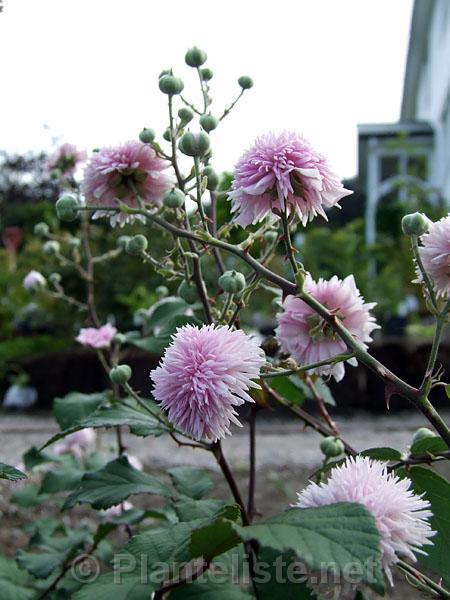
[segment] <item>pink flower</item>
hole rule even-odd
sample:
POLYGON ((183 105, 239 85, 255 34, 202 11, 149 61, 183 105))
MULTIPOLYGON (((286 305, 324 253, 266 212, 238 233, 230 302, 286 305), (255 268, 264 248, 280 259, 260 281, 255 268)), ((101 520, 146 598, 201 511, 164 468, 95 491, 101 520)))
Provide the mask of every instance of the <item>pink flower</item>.
POLYGON ((35 270, 31 270, 26 276, 23 281, 23 285, 24 289, 34 291, 46 286, 46 280, 42 274, 35 270))
MULTIPOLYGON (((428 232, 421 237, 422 246, 419 247, 419 253, 426 271, 430 275, 433 280, 436 292, 438 296, 449 296, 450 292, 450 214, 436 222, 430 224, 428 232)), ((419 280, 422 280, 420 273, 419 280)))
MULTIPOLYGON (((163 172, 170 166, 169 162, 158 157, 153 149, 148 145, 135 141, 128 141, 120 146, 103 149, 93 154, 85 169, 81 189, 88 205, 95 205, 114 206, 122 202, 133 208, 138 208, 134 187, 144 202, 160 206, 164 194, 173 184, 173 177, 163 172)), ((136 218, 145 221, 145 217, 100 210, 93 214, 93 218, 109 216, 112 225, 128 223, 136 218)))
MULTIPOLYGON (((282 350, 290 354, 301 366, 322 361, 336 356, 346 351, 347 345, 317 313, 298 297, 288 295, 283 304, 283 312, 276 315, 279 325, 276 332, 282 350)), ((304 289, 334 314, 358 341, 366 347, 367 342, 372 341, 371 332, 378 327, 373 316, 369 312, 376 303, 365 303, 356 286, 353 274, 340 281, 335 275, 328 281, 321 278, 315 283, 309 274, 305 278, 304 289)), ((315 368, 310 371, 319 375, 332 376, 339 382, 345 374, 344 364, 340 362, 333 366, 327 365, 315 368)), ((356 359, 349 359, 348 363, 354 366, 358 363, 356 359)))
POLYGON ((340 181, 330 168, 326 159, 312 148, 308 141, 297 133, 284 132, 278 135, 270 133, 258 138, 252 147, 244 153, 236 165, 232 190, 230 194, 232 201, 232 212, 238 213, 233 220, 243 227, 260 221, 275 210, 288 212, 295 211, 304 226, 318 214, 327 219, 324 208, 336 206, 339 200, 353 192, 345 189, 340 181))
POLYGON ((95 430, 91 428, 86 428, 75 432, 67 436, 62 440, 56 444, 54 449, 56 454, 61 454, 68 453, 72 454, 79 459, 81 459, 88 448, 92 446, 95 442, 96 436, 95 430))
POLYGON ((47 172, 50 173, 55 169, 59 171, 62 179, 70 179, 74 174, 78 163, 83 162, 87 157, 87 153, 84 151, 79 151, 74 144, 67 143, 63 143, 49 159, 46 168, 47 172))
POLYGON ((101 348, 105 348, 109 347, 113 338, 117 334, 117 329, 108 323, 99 328, 82 328, 75 340, 85 346, 98 349, 101 348))
POLYGON ((198 440, 205 438, 215 441, 229 433, 230 422, 240 426, 234 406, 242 405, 245 401, 254 402, 247 392, 251 388, 260 388, 251 380, 259 377, 260 369, 265 361, 264 353, 257 343, 240 330, 232 330, 225 326, 217 327, 213 325, 198 327, 188 325, 178 329, 171 344, 167 349, 159 367, 150 373, 155 386, 153 392, 155 398, 168 413, 169 420, 179 429, 198 440))
POLYGON ((298 507, 305 508, 324 506, 340 502, 354 502, 362 504, 373 515, 381 537, 380 547, 381 551, 382 565, 392 586, 393 583, 390 567, 398 561, 398 557, 402 556, 415 561, 414 551, 424 554, 420 547, 433 543, 428 539, 435 535, 428 521, 432 516, 429 503, 410 489, 411 481, 406 478, 401 479, 396 475, 388 473, 386 463, 375 461, 367 457, 347 458, 344 464, 333 469, 327 482, 318 484, 311 482, 305 490, 298 494, 298 507))

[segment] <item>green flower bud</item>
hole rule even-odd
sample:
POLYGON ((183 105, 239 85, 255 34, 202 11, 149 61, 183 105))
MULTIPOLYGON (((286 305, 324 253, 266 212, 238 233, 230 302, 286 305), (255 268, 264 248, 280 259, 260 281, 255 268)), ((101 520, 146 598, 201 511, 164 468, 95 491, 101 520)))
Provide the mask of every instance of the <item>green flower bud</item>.
POLYGON ((420 236, 426 233, 429 229, 430 221, 424 214, 417 212, 403 216, 401 223, 403 233, 409 236, 420 236))
POLYGON ((329 436, 324 438, 320 444, 320 448, 325 457, 330 458, 334 458, 344 453, 345 449, 343 442, 338 438, 333 436, 329 436))
POLYGON ((58 241, 50 240, 46 242, 45 242, 43 246, 43 250, 45 254, 49 255, 53 255, 59 253, 60 249, 60 245, 58 241))
POLYGON ((61 174, 61 173, 60 169, 56 168, 52 170, 50 174, 50 178, 53 180, 57 180, 60 178, 61 174))
POLYGON ((171 96, 176 95, 181 93, 184 88, 184 84, 182 80, 172 75, 163 75, 159 80, 159 89, 165 94, 171 96))
POLYGON ((131 237, 126 235, 122 235, 118 237, 116 241, 116 245, 124 250, 126 250, 126 246, 131 237))
POLYGON ((186 155, 193 157, 200 157, 204 155, 208 152, 210 145, 209 136, 205 133, 201 132, 197 134, 195 134, 187 131, 181 138, 178 146, 181 152, 186 155))
POLYGON ((155 288, 155 292, 159 300, 160 299, 167 297, 169 294, 169 289, 165 286, 164 285, 160 285, 155 288))
POLYGON ((270 244, 274 243, 278 236, 278 235, 277 231, 273 230, 269 230, 264 233, 264 240, 269 244, 270 244))
POLYGON ((109 375, 112 382, 116 384, 125 384, 131 377, 132 371, 130 366, 126 364, 122 364, 115 367, 111 369, 109 375))
POLYGON ((56 272, 52 273, 51 273, 48 278, 50 283, 53 285, 56 285, 60 283, 62 278, 60 274, 56 272))
POLYGON ((177 291, 178 296, 183 299, 186 303, 190 304, 194 304, 198 299, 198 295, 196 287, 193 283, 189 282, 189 284, 185 279, 180 285, 177 291))
POLYGON ((80 247, 81 245, 81 241, 80 239, 76 237, 72 237, 68 242, 69 245, 72 249, 76 249, 80 247))
POLYGON ((428 428, 426 427, 422 427, 418 429, 417 429, 413 436, 412 440, 412 444, 414 444, 419 441, 428 438, 433 438, 437 437, 435 433, 428 428))
POLYGON ((65 194, 58 199, 56 203, 56 210, 58 218, 62 221, 68 221, 68 222, 76 220, 78 213, 78 203, 75 197, 69 194, 65 194))
POLYGON ((163 139, 167 141, 168 142, 170 142, 172 138, 171 131, 169 127, 164 131, 163 135, 163 139))
POLYGON ((134 236, 129 239, 126 245, 126 250, 128 254, 136 256, 141 256, 146 250, 148 246, 148 240, 143 234, 139 234, 134 236))
POLYGON ((185 61, 188 66, 193 67, 199 67, 205 63, 207 59, 207 55, 205 51, 202 50, 195 46, 188 50, 185 56, 185 61))
POLYGON ((166 192, 163 197, 163 204, 170 208, 178 208, 184 205, 185 201, 185 195, 182 191, 177 188, 173 188, 173 189, 166 192))
POLYGON ((252 79, 248 76, 242 76, 238 78, 238 83, 242 89, 246 90, 252 88, 254 84, 252 79))
POLYGON ((39 237, 43 238, 47 237, 50 231, 49 226, 44 222, 38 222, 34 227, 34 234, 39 237))
POLYGON ((210 114, 206 114, 201 116, 199 120, 200 122, 201 127, 208 133, 213 130, 218 126, 219 122, 219 120, 215 117, 210 114))
POLYGON ((171 69, 166 69, 161 71, 158 77, 159 79, 166 75, 173 75, 173 73, 171 69))
POLYGON ((150 143, 154 141, 155 137, 155 133, 153 129, 147 128, 143 128, 139 135, 139 138, 142 143, 150 143))
POLYGON ((178 117, 179 117, 182 124, 185 125, 189 123, 194 117, 194 113, 190 108, 186 107, 183 107, 179 109, 178 113, 178 117))
POLYGON ((211 69, 205 67, 205 68, 200 69, 200 75, 203 81, 210 81, 213 77, 213 73, 211 69))
POLYGON ((234 271, 227 271, 219 277, 218 282, 221 288, 226 292, 232 294, 240 293, 245 289, 246 283, 245 277, 242 273, 232 270, 234 271))
POLYGON ((219 176, 216 172, 211 166, 206 166, 203 171, 203 175, 207 177, 207 189, 213 191, 218 187, 219 181, 219 176))
POLYGON ((122 333, 117 333, 113 338, 113 343, 120 345, 124 344, 126 341, 126 336, 122 333))

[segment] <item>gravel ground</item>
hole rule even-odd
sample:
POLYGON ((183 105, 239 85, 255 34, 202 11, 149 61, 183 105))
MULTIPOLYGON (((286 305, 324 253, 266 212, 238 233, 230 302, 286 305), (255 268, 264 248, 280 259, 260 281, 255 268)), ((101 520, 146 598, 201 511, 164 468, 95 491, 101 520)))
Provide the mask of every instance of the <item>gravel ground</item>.
MULTIPOLYGON (((295 501, 297 491, 305 485, 311 473, 320 466, 318 449, 320 437, 310 429, 304 430, 302 424, 275 419, 261 420, 257 429, 257 472, 256 505, 260 513, 265 516, 275 513, 295 501)), ((421 415, 414 413, 397 413, 384 416, 361 414, 350 417, 338 417, 337 421, 343 436, 356 450, 379 446, 391 446, 404 451, 411 442, 412 433, 425 423, 421 415)), ((186 464, 204 467, 211 470, 211 474, 216 483, 216 496, 229 498, 229 491, 219 474, 210 454, 196 449, 178 448, 168 436, 142 439, 125 433, 124 440, 128 452, 140 458, 146 470, 164 473, 170 466, 186 464)), ((51 416, 35 415, 18 415, 6 414, 0 418, 1 460, 9 464, 18 464, 23 452, 32 445, 39 447, 58 430, 51 416)), ((235 430, 232 437, 223 442, 224 451, 235 473, 241 488, 245 493, 247 481, 248 447, 246 426, 235 430)), ((4 505, 0 538, 0 549, 10 555, 26 541, 19 527, 21 520, 37 518, 31 508, 19 517, 4 505)), ((387 597, 397 600, 417 600, 423 596, 399 580, 393 590, 388 591, 387 597)), ((103 450, 114 453, 115 437, 113 431, 102 432, 99 442, 103 450)), ((85 519, 87 509, 83 509, 79 516, 85 519)))

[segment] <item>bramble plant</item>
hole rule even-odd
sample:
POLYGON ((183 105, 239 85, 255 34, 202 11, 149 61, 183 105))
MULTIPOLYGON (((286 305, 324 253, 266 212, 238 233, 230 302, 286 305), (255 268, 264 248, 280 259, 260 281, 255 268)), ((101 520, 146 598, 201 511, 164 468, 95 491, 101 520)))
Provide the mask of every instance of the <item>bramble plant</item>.
MULTIPOLYGON (((86 526, 75 530, 60 522, 39 521, 33 524, 29 550, 17 552, 16 561, 1 559, 0 586, 20 591, 19 598, 125 599, 200 598, 209 599, 294 598, 365 598, 368 589, 382 596, 395 571, 404 573, 412 586, 434 598, 450 598, 448 513, 450 485, 433 467, 450 456, 450 428, 428 399, 432 388, 446 387, 441 367, 436 368, 437 353, 450 308, 450 215, 434 223, 421 214, 405 215, 401 228, 411 241, 418 282, 435 322, 435 336, 421 385, 415 389, 372 356, 367 349, 378 326, 368 303, 362 298, 353 276, 317 280, 298 259, 291 235, 316 217, 323 217, 349 194, 323 157, 302 136, 291 132, 263 135, 242 156, 234 170, 231 187, 212 165, 214 133, 253 82, 249 76, 240 76, 238 97, 223 111, 214 110, 211 95, 212 70, 205 66, 207 54, 194 46, 184 56, 187 66, 197 71, 202 100, 201 108, 186 98, 183 81, 170 70, 160 73, 159 90, 167 97, 168 119, 161 141, 153 128, 144 127, 137 139, 116 147, 95 150, 88 160, 80 187, 73 175, 84 155, 67 143, 52 159, 49 171, 63 189, 55 208, 61 221, 82 221, 78 237, 55 237, 45 223, 35 225, 49 260, 69 268, 85 283, 85 298, 69 296, 57 268, 48 280, 34 270, 23 281, 32 294, 49 294, 79 310, 87 322, 76 338, 79 343, 95 350, 111 382, 109 391, 85 396, 76 392, 55 401, 54 413, 61 430, 43 448, 25 453, 23 468, 34 483, 16 490, 12 500, 25 507, 55 498, 65 512, 82 503, 98 510, 101 523, 95 531, 86 526), (394 394, 406 398, 422 413, 432 429, 419 428, 408 449, 372 448, 359 452, 350 446, 325 408, 326 378, 343 379, 346 369, 359 362, 375 373, 385 385, 386 403, 394 394), (278 403, 321 436, 322 468, 311 476, 314 480, 275 516, 267 519, 256 511, 255 427, 259 413, 278 403), (159 273, 179 293, 172 297, 164 285, 155 290, 159 301, 136 316, 137 331, 121 332, 96 310, 96 273, 122 252, 159 273), (233 503, 205 497, 213 485, 207 473, 189 466, 169 469, 170 481, 145 473, 137 460, 126 455, 122 435, 125 426, 138 437, 169 435, 179 447, 211 453, 228 485, 233 503), (246 500, 221 449, 221 440, 241 424, 235 407, 248 405, 250 459, 246 500), (260 289, 272 295, 277 313, 276 345, 266 354, 258 338, 243 330, 242 312, 260 289), (90 245, 90 219, 108 219, 112 227, 137 222, 139 234, 119 238, 118 247, 94 257, 90 245), (150 373, 149 389, 141 393, 132 387, 132 368, 122 358, 129 345, 161 355, 160 365, 150 373), (108 463, 92 449, 99 428, 116 428, 118 457, 108 463), (128 499, 136 494, 156 495, 167 502, 150 511, 136 509, 128 499), (108 537, 121 526, 130 536, 124 547, 112 547, 108 537), (155 235, 165 235, 171 244, 167 252, 156 256, 151 242, 155 235), (303 389, 317 402, 320 418, 302 407, 303 389), (286 259, 280 273, 270 268, 280 248, 286 259), (220 221, 218 207, 230 201, 232 218, 220 221), (420 555, 420 568, 412 565, 420 555)), ((26 476, 20 470, 2 464, 2 478, 15 480, 26 476)))

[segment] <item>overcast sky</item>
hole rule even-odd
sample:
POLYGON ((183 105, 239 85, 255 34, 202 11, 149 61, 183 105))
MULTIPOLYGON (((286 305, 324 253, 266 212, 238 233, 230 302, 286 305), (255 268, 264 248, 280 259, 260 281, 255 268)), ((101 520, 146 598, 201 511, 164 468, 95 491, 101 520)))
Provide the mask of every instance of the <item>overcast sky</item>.
POLYGON ((316 148, 328 156, 340 176, 352 176, 356 171, 356 127, 359 122, 395 122, 399 116, 412 4, 412 0, 248 0, 173 0, 166 2, 146 0, 3 0, 3 11, 0 15, 1 97, 0 126, 0 148, 22 152, 31 149, 49 149, 55 137, 90 149, 135 138, 143 126, 154 127, 161 135, 166 125, 166 98, 158 91, 157 78, 160 71, 171 66, 185 82, 185 95, 195 100, 199 97, 194 71, 183 63, 187 47, 198 45, 208 52, 208 65, 214 72, 212 87, 215 100, 212 111, 217 114, 238 94, 237 77, 248 73, 256 82, 219 129, 213 132, 214 164, 218 170, 231 168, 241 153, 256 136, 268 130, 295 129, 307 136, 316 148))

